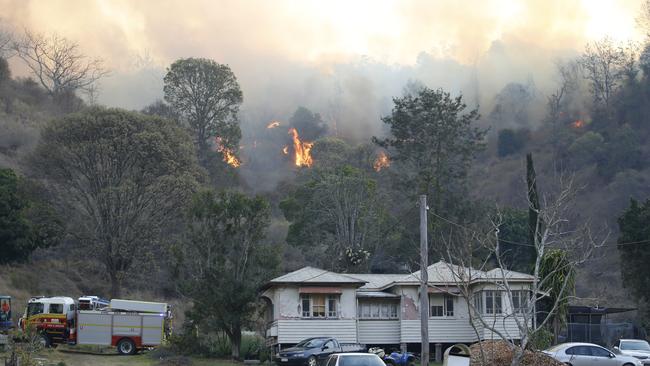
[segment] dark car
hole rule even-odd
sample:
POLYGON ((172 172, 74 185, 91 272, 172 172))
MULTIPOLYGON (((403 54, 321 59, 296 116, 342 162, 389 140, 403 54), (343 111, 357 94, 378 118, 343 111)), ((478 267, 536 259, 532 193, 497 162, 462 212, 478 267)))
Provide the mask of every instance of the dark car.
POLYGON ((364 347, 356 344, 340 344, 335 338, 325 337, 316 337, 305 339, 293 347, 282 350, 276 357, 276 364, 283 366, 289 365, 294 366, 316 366, 324 364, 324 362, 330 355, 335 353, 364 351, 364 347))

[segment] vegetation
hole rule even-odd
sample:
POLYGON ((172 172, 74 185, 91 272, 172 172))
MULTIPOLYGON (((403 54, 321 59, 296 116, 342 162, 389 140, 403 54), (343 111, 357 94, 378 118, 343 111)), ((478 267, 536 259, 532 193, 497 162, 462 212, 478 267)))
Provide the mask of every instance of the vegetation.
POLYGON ((145 258, 147 252, 159 246, 172 223, 180 218, 178 213, 196 188, 198 172, 188 136, 170 121, 121 110, 95 107, 53 121, 46 126, 42 133, 42 138, 31 159, 33 167, 49 186, 58 192, 56 200, 72 231, 87 248, 93 248, 88 254, 93 255, 103 263, 111 284, 111 297, 120 297, 124 275, 137 261, 145 258))
POLYGON ((188 316, 197 326, 212 325, 224 332, 230 338, 232 359, 240 359, 240 351, 243 329, 250 327, 250 319, 254 312, 259 289, 270 276, 274 274, 277 263, 272 247, 263 242, 270 217, 269 203, 261 197, 250 197, 238 192, 225 191, 217 192, 209 191, 202 191, 195 195, 189 208, 187 242, 175 248, 176 265, 180 292, 192 300, 193 306, 188 316))
POLYGON ((645 264, 650 256, 650 252, 648 244, 650 241, 650 227, 648 224, 650 221, 650 199, 642 203, 632 199, 629 206, 621 216, 618 221, 620 230, 620 234, 618 240, 618 249, 623 265, 621 269, 625 286, 630 290, 639 305, 642 314, 642 318, 646 325, 650 324, 650 309, 647 304, 649 300, 646 290, 650 280, 650 270, 645 264))

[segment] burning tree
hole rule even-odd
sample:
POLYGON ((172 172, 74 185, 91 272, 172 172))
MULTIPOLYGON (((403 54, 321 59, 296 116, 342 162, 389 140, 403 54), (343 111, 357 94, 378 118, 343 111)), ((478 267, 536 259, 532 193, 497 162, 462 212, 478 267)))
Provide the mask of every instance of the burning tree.
POLYGON ((209 139, 219 137, 223 147, 232 150, 236 149, 241 137, 241 132, 237 116, 238 111, 243 99, 240 87, 234 74, 227 65, 219 64, 212 60, 200 58, 189 58, 176 60, 169 68, 164 80, 164 97, 172 106, 192 130, 201 153, 206 153, 209 149, 209 139))
POLYGON ((516 244, 534 247, 535 259, 531 270, 532 280, 530 287, 523 291, 513 286, 513 278, 519 275, 508 268, 504 260, 506 254, 500 246, 500 228, 504 218, 499 210, 482 229, 463 226, 456 226, 456 236, 464 242, 441 239, 446 244, 440 252, 447 264, 447 270, 452 273, 459 290, 458 296, 464 299, 472 315, 470 321, 477 335, 487 330, 492 338, 500 339, 507 343, 513 352, 512 366, 520 365, 524 353, 533 338, 553 320, 559 321, 559 314, 573 296, 572 286, 575 280, 575 269, 590 257, 594 249, 602 245, 604 241, 596 241, 587 225, 569 229, 568 213, 576 191, 570 179, 553 197, 543 196, 537 206, 535 195, 529 195, 529 207, 533 214, 531 242, 516 244), (484 317, 483 302, 478 300, 473 282, 479 276, 499 292, 501 311, 484 317), (510 334, 505 326, 508 322, 516 327, 518 335, 510 334), (538 311, 537 306, 542 300, 549 306, 544 312, 538 311))

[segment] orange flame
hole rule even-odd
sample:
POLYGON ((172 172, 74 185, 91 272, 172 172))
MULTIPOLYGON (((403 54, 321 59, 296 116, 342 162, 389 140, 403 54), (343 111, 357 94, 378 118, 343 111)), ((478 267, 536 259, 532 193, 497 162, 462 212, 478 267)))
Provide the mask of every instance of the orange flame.
POLYGON ((386 168, 390 166, 390 160, 386 153, 384 151, 380 151, 379 155, 378 155, 373 164, 373 167, 376 172, 380 171, 384 168, 386 168))
POLYGON ((585 126, 585 122, 582 120, 577 120, 570 125, 575 128, 581 128, 585 126))
POLYGON ((285 145, 282 150, 282 151, 284 155, 288 155, 289 151, 287 150, 289 150, 289 146, 287 145, 285 145))
POLYGON ((272 122, 268 124, 266 128, 269 129, 275 128, 280 126, 280 122, 276 121, 272 121, 272 122))
POLYGON ((221 137, 215 137, 216 146, 216 150, 223 155, 223 161, 229 165, 235 168, 240 167, 241 163, 232 150, 228 148, 223 145, 223 141, 221 137))
POLYGON ((305 166, 310 167, 314 164, 311 155, 311 149, 314 143, 312 142, 301 141, 298 133, 295 128, 289 128, 289 134, 292 135, 294 152, 295 158, 295 165, 299 167, 305 166))

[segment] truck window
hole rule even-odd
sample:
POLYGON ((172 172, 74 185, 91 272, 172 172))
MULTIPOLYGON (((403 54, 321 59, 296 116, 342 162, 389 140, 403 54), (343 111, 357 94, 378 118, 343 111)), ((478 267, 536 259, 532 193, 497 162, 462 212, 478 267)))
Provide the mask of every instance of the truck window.
POLYGON ((29 316, 31 316, 44 313, 43 312, 44 306, 44 304, 40 303, 30 303, 29 305, 28 303, 27 314, 29 316))
POLYGON ((49 304, 49 309, 48 313, 53 314, 63 314, 63 304, 49 304))

